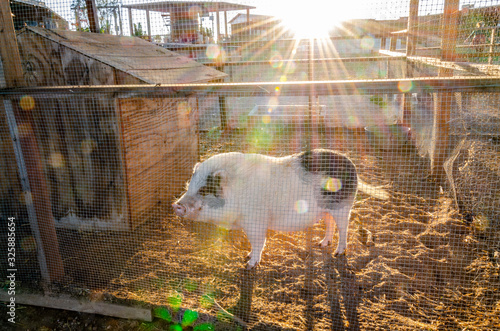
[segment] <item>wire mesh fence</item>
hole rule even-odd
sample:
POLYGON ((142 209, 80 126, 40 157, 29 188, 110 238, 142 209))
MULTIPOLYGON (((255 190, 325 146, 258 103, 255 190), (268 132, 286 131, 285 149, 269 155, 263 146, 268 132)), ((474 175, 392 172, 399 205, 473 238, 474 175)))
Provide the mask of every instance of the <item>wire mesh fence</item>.
POLYGON ((14 328, 9 311, 22 326, 35 327, 37 322, 27 321, 18 305, 38 304, 36 297, 68 298, 90 303, 86 310, 68 300, 65 308, 117 315, 121 307, 151 310, 153 320, 125 324, 127 329, 262 330, 372 330, 389 328, 397 330, 490 330, 500 327, 500 183, 499 156, 500 110, 497 43, 498 3, 483 0, 459 6, 458 1, 357 2, 345 11, 354 17, 348 21, 335 12, 342 10, 313 3, 313 14, 291 15, 300 9, 277 8, 261 2, 56 1, 45 2, 11 1, 10 6, 19 55, 2 45, 0 78, 0 203, 2 259, 0 265, 6 313, 0 324, 14 328), (314 34, 328 17, 338 19, 327 38, 295 38, 317 21, 314 34), (15 79, 14 66, 22 75, 15 79))

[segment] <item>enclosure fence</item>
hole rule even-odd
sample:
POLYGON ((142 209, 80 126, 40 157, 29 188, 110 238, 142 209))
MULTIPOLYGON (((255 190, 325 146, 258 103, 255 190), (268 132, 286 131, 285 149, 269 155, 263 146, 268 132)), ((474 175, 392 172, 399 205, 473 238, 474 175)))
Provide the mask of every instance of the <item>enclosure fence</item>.
MULTIPOLYGON (((365 17, 338 23, 327 38, 294 38, 293 32, 275 16, 259 14, 270 9, 261 3, 164 1, 160 2, 56 1, 46 3, 19 1, 2 4, 1 15, 12 21, 12 32, 1 32, 0 105, 0 249, 3 257, 0 261, 2 326, 32 325, 19 306, 41 306, 121 317, 126 329, 168 330, 491 330, 500 328, 500 85, 497 43, 500 4, 480 0, 460 7, 458 1, 409 1, 395 7, 381 0, 368 6, 365 17), (373 12, 384 12, 385 17, 372 17, 373 12)), ((117 327, 108 320, 98 327, 117 327)), ((324 9, 315 2, 314 13, 324 9)))

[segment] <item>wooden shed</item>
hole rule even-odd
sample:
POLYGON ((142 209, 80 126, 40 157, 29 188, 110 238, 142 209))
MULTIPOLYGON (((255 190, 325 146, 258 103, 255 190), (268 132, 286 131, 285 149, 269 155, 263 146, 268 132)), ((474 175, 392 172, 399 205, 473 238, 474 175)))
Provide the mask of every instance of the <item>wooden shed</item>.
MULTIPOLYGON (((126 95, 103 93, 72 95, 59 92, 55 94, 25 96, 16 102, 19 111, 27 105, 32 108, 33 124, 51 200, 56 226, 81 229, 130 229, 144 221, 148 212, 160 204, 170 204, 175 195, 181 192, 198 157, 197 116, 197 103, 194 96, 167 98, 148 98, 132 93, 126 95)), ((101 85, 194 83, 221 81, 225 74, 138 38, 28 27, 19 32, 17 36, 25 78, 30 86, 101 85)))

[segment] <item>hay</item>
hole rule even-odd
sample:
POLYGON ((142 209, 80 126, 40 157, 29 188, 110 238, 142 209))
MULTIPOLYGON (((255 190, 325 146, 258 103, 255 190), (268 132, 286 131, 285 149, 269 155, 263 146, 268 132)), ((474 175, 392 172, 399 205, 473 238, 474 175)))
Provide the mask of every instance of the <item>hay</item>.
MULTIPOLYGON (((213 316, 209 321, 219 330, 234 330, 239 327, 220 308, 238 316, 247 315, 250 329, 301 330, 311 328, 330 329, 332 325, 358 325, 362 329, 385 329, 390 325, 391 330, 440 329, 490 330, 500 327, 500 252, 500 232, 496 231, 486 238, 479 236, 477 229, 464 223, 450 196, 430 191, 433 185, 421 179, 414 180, 406 192, 398 181, 407 182, 409 177, 419 176, 420 169, 406 169, 407 174, 390 173, 384 161, 370 156, 368 150, 365 155, 351 154, 364 178, 373 178, 372 184, 386 184, 392 199, 384 202, 360 194, 353 210, 348 252, 345 257, 331 258, 331 247, 325 252, 315 245, 308 249, 305 233, 278 233, 270 231, 261 264, 252 278, 244 273, 245 257, 250 248, 243 231, 226 231, 205 224, 183 221, 164 210, 157 214, 166 216, 138 230, 144 232, 142 245, 129 261, 125 270, 115 279, 107 290, 118 297, 138 300, 164 306, 175 315, 178 308, 195 310, 204 316, 213 316), (244 312, 239 298, 241 293, 252 293, 252 310, 244 312), (208 299, 216 299, 219 307, 208 299), (372 242, 367 246, 368 233, 372 242), (383 181, 391 177, 392 182, 383 181)), ((246 141, 233 135, 230 140, 219 135, 204 137, 201 149, 206 155, 242 149, 235 141, 246 141)), ((313 243, 318 243, 324 232, 324 226, 321 222, 312 228, 310 235, 313 243)), ((469 171, 474 165, 470 164, 461 171, 469 171)))

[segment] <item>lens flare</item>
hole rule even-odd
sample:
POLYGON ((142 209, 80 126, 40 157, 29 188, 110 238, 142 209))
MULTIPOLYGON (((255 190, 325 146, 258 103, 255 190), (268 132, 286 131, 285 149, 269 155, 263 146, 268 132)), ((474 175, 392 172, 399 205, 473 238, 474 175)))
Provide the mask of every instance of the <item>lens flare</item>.
POLYGON ((361 39, 360 46, 361 48, 366 50, 370 50, 374 48, 375 44, 375 41, 373 37, 369 36, 365 36, 361 39))
POLYGON ((217 45, 209 45, 207 48, 206 53, 206 55, 209 59, 213 59, 212 60, 218 57, 221 51, 219 46, 217 45))
POLYGON ((178 311, 180 309, 182 302, 183 299, 181 294, 176 291, 172 292, 167 299, 168 304, 169 304, 174 312, 178 311))
POLYGON ((64 167, 65 163, 64 157, 61 153, 55 152, 50 155, 49 163, 52 167, 56 168, 60 168, 64 167))
POLYGON ((20 245, 21 245, 21 249, 26 252, 32 252, 36 250, 36 242, 33 236, 27 236, 22 239, 20 245))
POLYGON ((271 121, 271 116, 269 115, 264 115, 262 118, 262 122, 265 124, 269 124, 271 121))
POLYGON ((166 308, 160 307, 155 309, 154 310, 154 316, 159 318, 168 322, 170 322, 172 321, 172 317, 170 313, 166 308))
POLYGON ((193 19, 195 19, 200 15, 202 14, 202 11, 200 7, 196 5, 194 5, 190 7, 188 12, 189 16, 193 19))
POLYGON ((339 191, 342 187, 342 182, 338 179, 336 178, 328 177, 322 179, 322 183, 321 184, 323 189, 331 192, 335 192, 339 191))
POLYGON ((198 312, 191 310, 190 311, 189 309, 185 311, 181 322, 181 326, 182 326, 181 330, 187 327, 192 325, 198 318, 198 312))
POLYGON ((413 88, 413 82, 411 81, 402 81, 398 82, 398 89, 402 92, 410 92, 413 88))
POLYGON ((210 45, 207 47, 206 54, 207 58, 208 58, 214 61, 214 62, 222 64, 226 61, 226 54, 225 50, 221 48, 217 45, 210 45))
POLYGON ((276 53, 271 57, 269 62, 272 67, 276 69, 279 68, 281 68, 283 65, 283 60, 282 56, 278 53, 276 53))
POLYGON ((211 322, 207 322, 205 323, 197 324, 194 329, 196 331, 215 331, 215 327, 214 324, 210 323, 211 322))
POLYGON ((306 213, 308 210, 308 205, 307 201, 303 200, 299 200, 295 202, 294 210, 299 214, 306 213))
POLYGON ((86 139, 81 142, 81 147, 82 153, 87 155, 92 153, 96 145, 95 141, 91 139, 86 139))
POLYGON ((178 112, 183 115, 189 115, 189 114, 191 111, 192 110, 188 102, 184 101, 178 103, 178 112))
POLYGON ((31 110, 35 107, 35 101, 33 97, 28 95, 24 95, 20 100, 20 107, 24 110, 26 111, 31 110))

